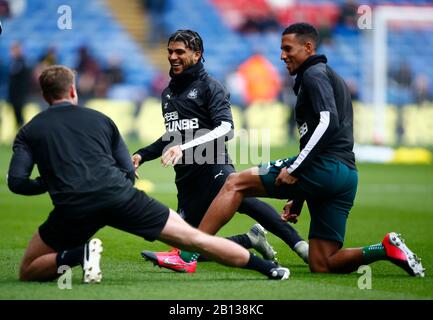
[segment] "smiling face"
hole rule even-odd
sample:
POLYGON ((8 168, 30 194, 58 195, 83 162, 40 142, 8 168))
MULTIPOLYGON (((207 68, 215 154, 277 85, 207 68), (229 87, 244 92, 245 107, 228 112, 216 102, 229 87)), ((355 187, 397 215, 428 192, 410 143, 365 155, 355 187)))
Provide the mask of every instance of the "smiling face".
POLYGON ((201 56, 200 51, 194 51, 186 46, 183 41, 170 41, 167 48, 168 54, 168 59, 172 70, 175 75, 182 73, 186 69, 191 66, 195 64, 200 60, 201 56))
POLYGON ((295 75, 298 69, 303 62, 310 56, 315 54, 315 49, 314 45, 312 41, 303 39, 304 37, 298 36, 294 33, 290 33, 282 36, 281 45, 281 52, 280 59, 284 61, 288 70, 291 75, 295 75))

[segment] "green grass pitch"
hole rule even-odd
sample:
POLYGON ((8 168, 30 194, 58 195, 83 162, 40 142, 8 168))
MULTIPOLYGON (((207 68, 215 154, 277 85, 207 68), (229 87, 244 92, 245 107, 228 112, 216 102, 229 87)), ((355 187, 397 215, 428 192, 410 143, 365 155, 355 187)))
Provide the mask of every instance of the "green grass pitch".
MULTIPOLYGON (((323 299, 433 299, 433 293, 433 189, 433 165, 384 165, 358 164, 360 180, 356 201, 348 220, 345 247, 356 247, 379 242, 388 231, 397 231, 402 233, 409 247, 422 257, 426 273, 426 278, 412 278, 400 269, 387 262, 378 262, 372 265, 372 289, 362 290, 358 288, 359 273, 347 275, 311 274, 307 266, 278 238, 268 233, 269 240, 278 252, 278 259, 281 264, 290 268, 291 274, 289 281, 270 281, 258 273, 241 269, 225 267, 212 262, 200 263, 195 274, 179 274, 155 267, 141 258, 140 253, 142 249, 163 250, 168 247, 160 242, 151 243, 111 228, 102 229, 97 235, 105 243, 102 263, 103 281, 98 285, 81 285, 81 268, 73 268, 72 290, 59 290, 56 281, 45 283, 24 283, 17 280, 18 267, 25 248, 34 231, 45 219, 52 206, 48 195, 26 197, 12 194, 7 188, 5 178, 11 154, 11 147, 0 146, 0 242, 0 299, 176 299, 191 300, 196 299, 229 300, 234 299, 263 300, 323 299)), ((176 198, 173 169, 164 169, 157 160, 142 166, 139 171, 142 178, 154 182, 155 188, 151 195, 171 207, 176 209, 176 198)), ((251 227, 254 221, 244 215, 236 215, 234 219, 219 232, 223 236, 242 233, 251 227)), ((296 227, 302 236, 306 237, 308 233, 309 216, 306 207, 296 227)), ((295 153, 295 146, 288 148, 272 149, 272 158, 281 158, 295 153)), ((279 210, 285 202, 265 199, 279 210)), ((129 142, 129 151, 135 151, 139 144, 129 142)))

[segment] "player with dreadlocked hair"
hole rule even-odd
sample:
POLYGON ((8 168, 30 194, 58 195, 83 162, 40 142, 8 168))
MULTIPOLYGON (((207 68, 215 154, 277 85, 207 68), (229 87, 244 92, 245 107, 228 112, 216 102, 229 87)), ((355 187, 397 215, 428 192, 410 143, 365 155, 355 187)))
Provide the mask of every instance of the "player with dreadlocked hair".
POLYGON ((204 50, 203 41, 201 37, 197 32, 190 30, 178 30, 170 36, 168 41, 168 45, 172 42, 183 42, 186 46, 186 47, 191 49, 195 52, 196 51, 201 52, 201 56, 200 60, 205 63, 204 54, 204 50))
MULTIPOLYGON (((152 160, 162 156, 163 166, 173 165, 176 173, 176 184, 178 192, 178 213, 192 226, 198 226, 212 201, 218 193, 228 176, 235 171, 227 152, 225 141, 233 137, 233 121, 230 107, 229 94, 220 83, 208 75, 202 62, 204 50, 202 38, 197 32, 190 30, 178 30, 169 37, 167 48, 171 81, 162 94, 162 111, 167 132, 152 144, 135 152, 132 158, 136 170, 143 162, 152 160)), ((265 238, 265 228, 282 239, 306 262, 308 261, 308 245, 289 224, 285 223, 277 212, 269 205, 254 198, 245 198, 238 211, 246 214, 260 223, 253 226, 248 233, 228 238, 248 249, 254 248, 269 260, 275 260, 275 253, 265 238)), ((198 255, 174 249, 169 252, 159 252, 143 251, 142 255, 160 266, 180 272, 195 272, 198 255)))

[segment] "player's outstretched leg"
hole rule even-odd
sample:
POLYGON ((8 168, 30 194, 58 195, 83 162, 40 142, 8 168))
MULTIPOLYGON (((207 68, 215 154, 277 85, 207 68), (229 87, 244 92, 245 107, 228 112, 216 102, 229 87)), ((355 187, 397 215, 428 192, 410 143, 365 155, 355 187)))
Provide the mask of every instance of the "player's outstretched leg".
MULTIPOLYGON (((170 251, 155 252, 147 250, 142 251, 141 254, 144 258, 151 261, 156 265, 171 269, 177 272, 186 273, 192 273, 196 271, 197 261, 209 261, 209 260, 195 252, 190 252, 183 250, 182 251, 176 248, 172 248, 170 251)), ((238 244, 247 249, 253 248, 262 255, 264 259, 274 261, 276 261, 276 253, 267 240, 266 235, 266 231, 260 224, 256 224, 245 234, 228 237, 228 239, 238 244)))
MULTIPOLYGON (((167 252, 154 252, 145 250, 141 253, 144 258, 151 261, 156 265, 171 269, 177 272, 190 273, 195 272, 198 261, 208 261, 210 260, 195 252, 190 252, 173 248, 173 249, 167 252)), ((276 261, 276 253, 266 238, 266 231, 260 224, 256 224, 245 234, 226 237, 230 240, 238 244, 247 249, 253 248, 262 255, 264 259, 274 261, 276 261)))
MULTIPOLYGON (((147 250, 142 251, 141 254, 144 258, 151 261, 156 265, 171 269, 177 272, 190 273, 195 272, 197 265, 197 261, 210 261, 196 252, 191 252, 174 248, 169 251, 160 251, 156 252, 147 250)), ((259 224, 255 224, 247 233, 229 237, 226 238, 248 249, 254 249, 261 254, 263 258, 267 260, 276 261, 276 253, 266 238, 266 230, 259 224)), ((307 244, 306 248, 304 247, 295 247, 295 251, 300 250, 306 251, 305 257, 308 259, 308 245, 305 241, 300 241, 297 245, 302 244, 302 242, 307 244)))
MULTIPOLYGON (((266 275, 270 279, 283 280, 288 278, 290 274, 289 270, 278 265, 271 261, 264 260, 256 256, 241 246, 227 239, 213 236, 207 234, 190 226, 177 214, 170 209, 170 214, 167 222, 158 239, 168 244, 181 249, 192 252, 197 252, 217 262, 225 265, 254 270, 266 275)), ((164 263, 161 267, 167 267, 164 263)))
MULTIPOLYGON (((210 261, 194 252, 190 252, 183 250, 182 251, 176 248, 173 248, 169 251, 155 252, 147 250, 142 251, 141 254, 144 258, 151 261, 156 265, 171 269, 177 272, 186 273, 192 273, 196 271, 197 261, 200 256, 200 261, 210 261)), ((264 259, 274 261, 276 261, 276 253, 267 240, 266 235, 266 231, 260 224, 256 224, 245 234, 228 237, 227 239, 231 240, 247 249, 253 248, 262 255, 264 259)), ((307 246, 307 252, 308 250, 308 244, 307 246)))

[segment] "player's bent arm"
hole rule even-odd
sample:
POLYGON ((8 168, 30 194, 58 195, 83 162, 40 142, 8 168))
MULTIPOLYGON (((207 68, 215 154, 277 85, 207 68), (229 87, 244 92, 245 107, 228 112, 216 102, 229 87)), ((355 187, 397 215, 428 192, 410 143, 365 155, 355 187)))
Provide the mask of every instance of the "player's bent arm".
POLYGON ((320 114, 320 120, 312 135, 309 140, 305 146, 301 151, 294 162, 288 167, 287 166, 287 171, 290 175, 297 176, 296 173, 299 172, 301 167, 305 167, 307 163, 311 161, 317 153, 320 148, 318 147, 324 142, 320 140, 324 138, 324 136, 328 129, 331 121, 329 111, 321 111, 320 114))
POLYGON ((331 84, 331 81, 325 73, 321 72, 307 70, 303 79, 303 86, 311 100, 311 102, 313 109, 320 118, 319 122, 308 142, 298 156, 294 163, 286 169, 291 175, 296 176, 298 172, 305 169, 308 164, 330 141, 338 128, 339 119, 335 101, 333 88, 331 84))
POLYGON ((191 148, 217 139, 226 136, 230 134, 232 130, 232 124, 228 122, 222 121, 221 124, 206 134, 181 145, 180 147, 182 151, 191 148))
POLYGON ((131 181, 134 185, 135 181, 135 169, 130 159, 129 152, 126 145, 115 124, 110 118, 109 121, 112 131, 111 140, 112 138, 111 147, 111 153, 118 166, 121 171, 125 173, 127 179, 131 181))
POLYGON ((35 179, 23 178, 14 177, 7 174, 7 180, 9 189, 14 193, 24 195, 37 195, 45 193, 47 189, 46 185, 40 176, 35 179))
POLYGON ((124 172, 125 173, 127 178, 133 183, 135 182, 135 169, 131 162, 128 150, 123 140, 124 139, 119 138, 117 146, 115 146, 112 152, 114 158, 119 166, 120 170, 124 172))
POLYGON ((34 163, 30 150, 22 143, 17 139, 14 144, 14 152, 10 164, 7 177, 8 188, 13 192, 17 194, 28 195, 36 195, 45 193, 47 190, 47 186, 41 177, 34 179, 30 179, 30 176, 33 169, 34 163))
POLYGON ((161 161, 164 167, 166 167, 169 165, 176 165, 183 155, 183 150, 195 147, 202 144, 216 140, 220 138, 225 137, 232 131, 232 127, 231 123, 227 122, 222 122, 219 126, 215 128, 211 131, 206 134, 181 145, 176 145, 172 146, 165 151, 162 157, 161 161))

